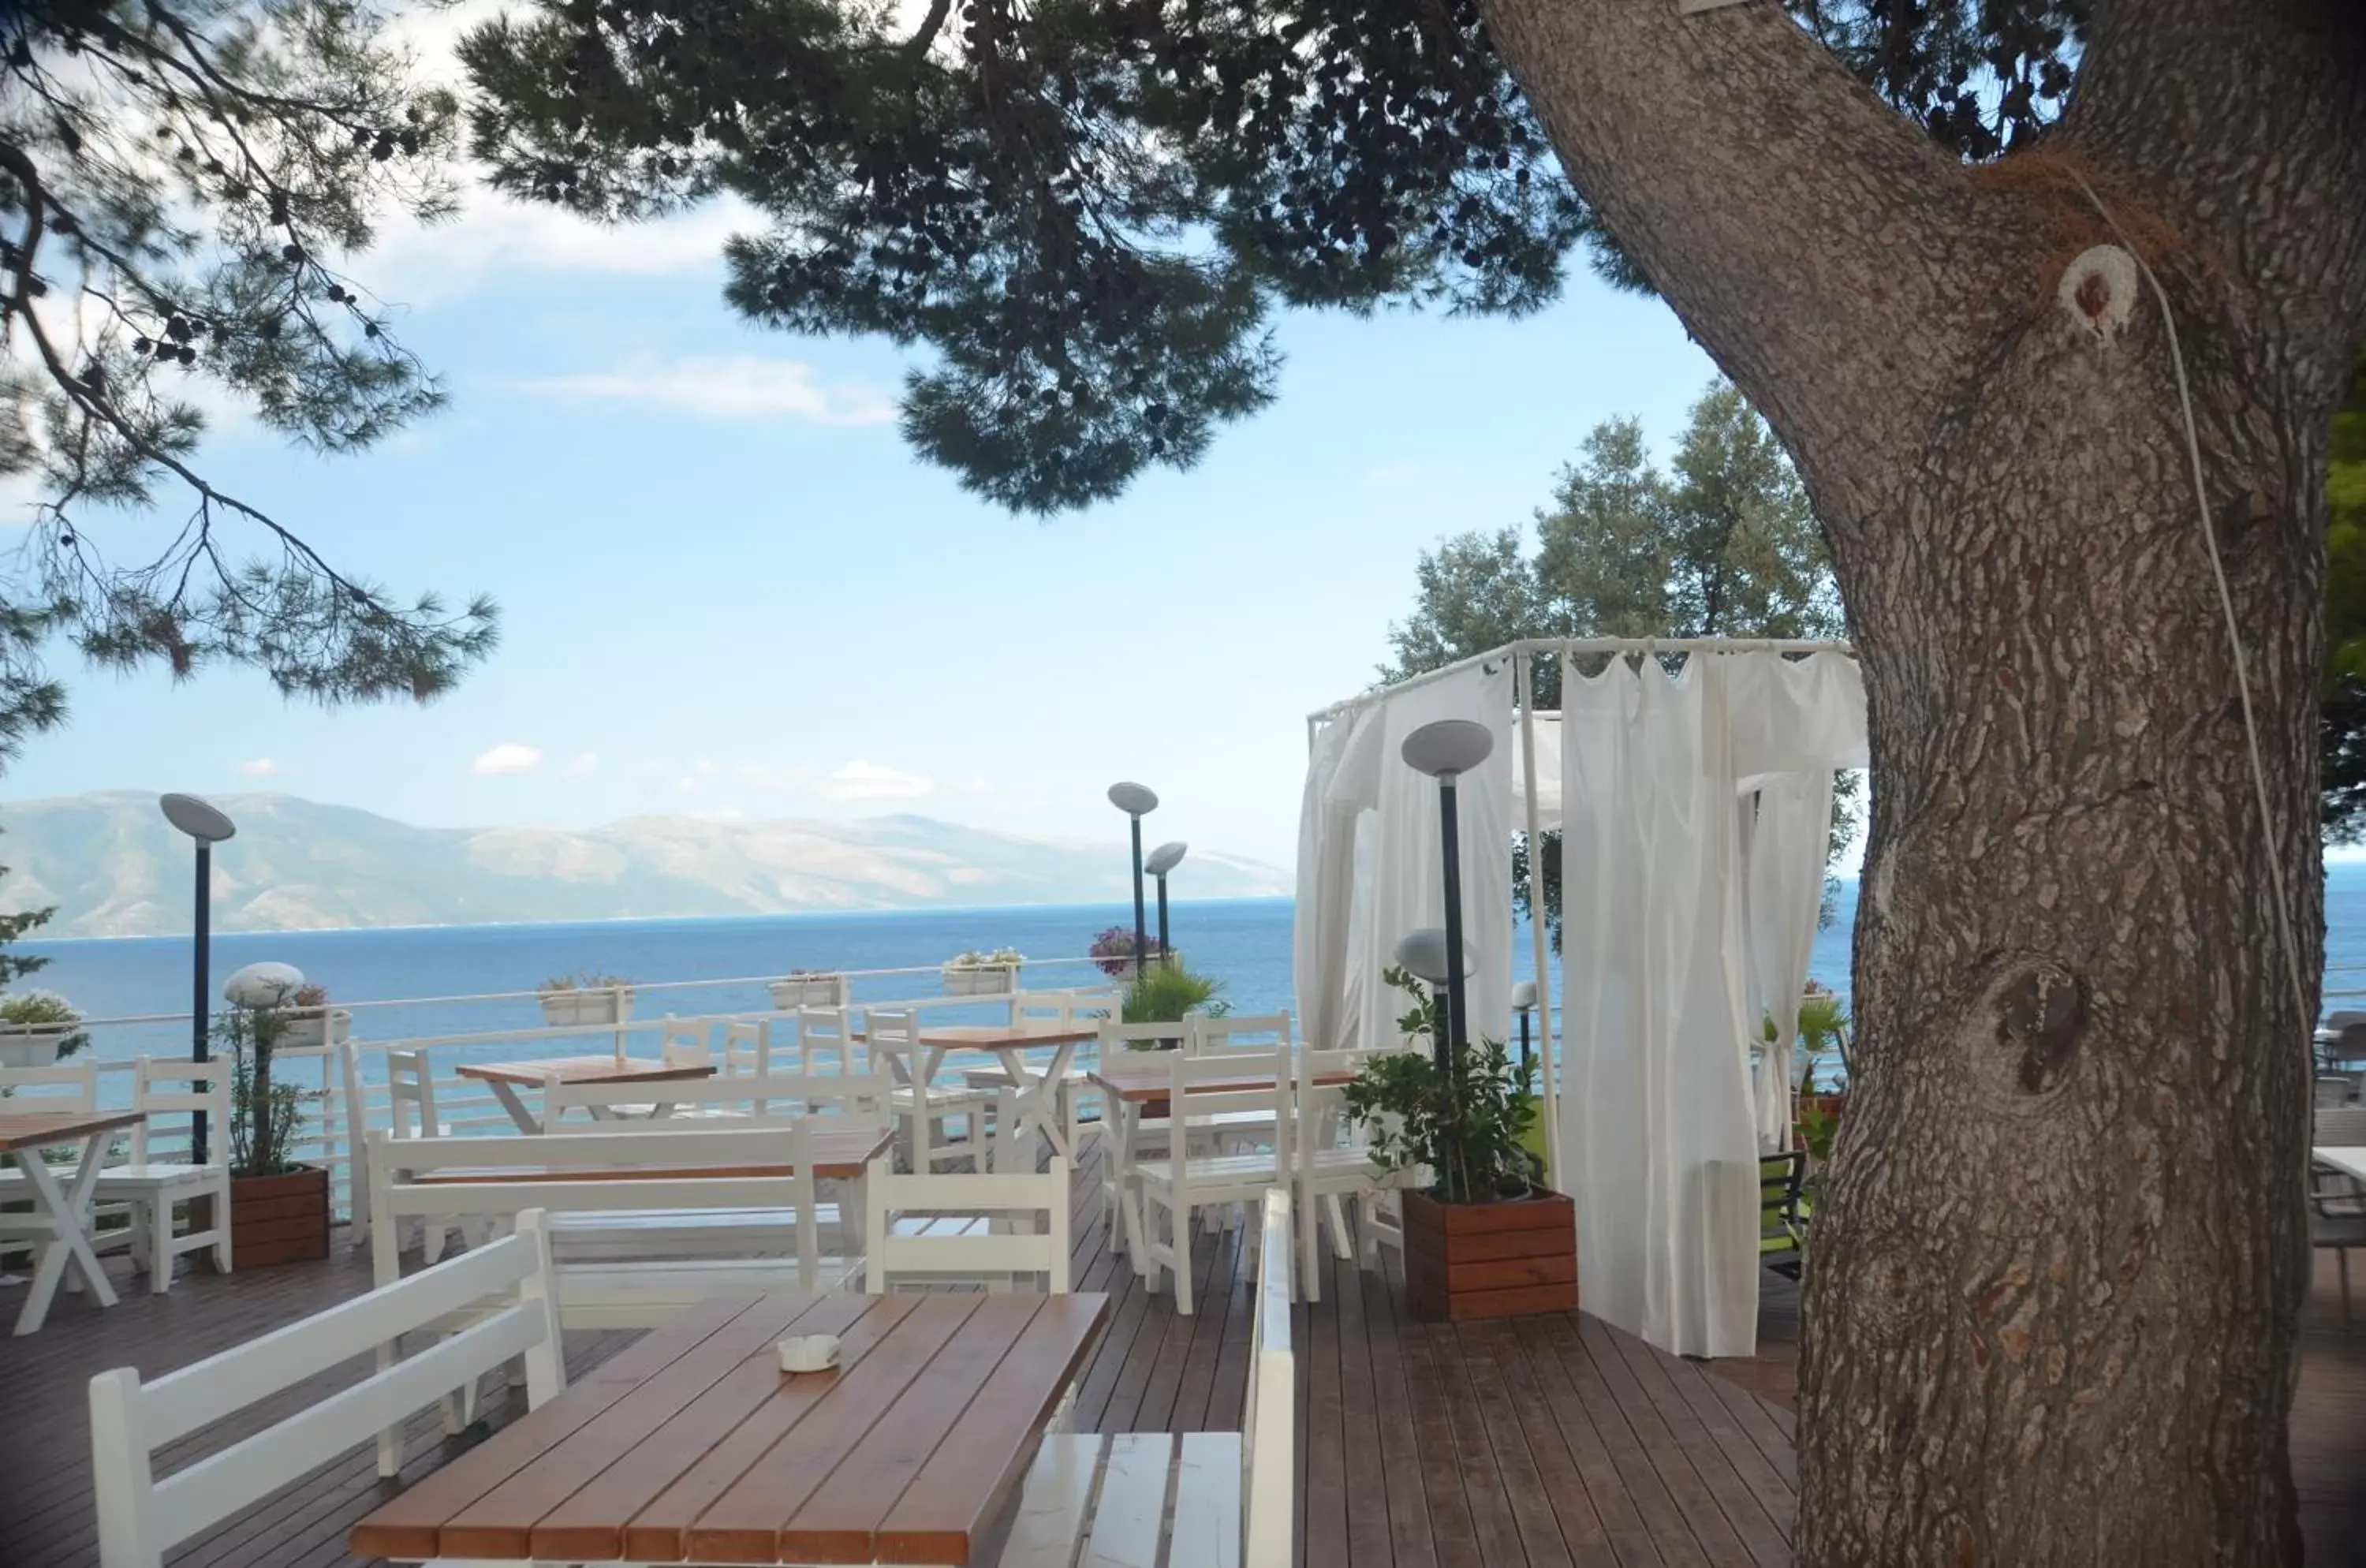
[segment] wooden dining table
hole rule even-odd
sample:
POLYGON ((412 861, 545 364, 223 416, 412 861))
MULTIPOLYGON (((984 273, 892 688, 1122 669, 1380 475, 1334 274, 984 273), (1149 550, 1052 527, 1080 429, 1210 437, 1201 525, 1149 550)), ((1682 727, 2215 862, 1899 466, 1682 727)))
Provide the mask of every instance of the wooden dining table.
MULTIPOLYGON (((933 1085, 947 1055, 961 1050, 994 1055, 1015 1090, 1014 1126, 997 1134, 1021 1143, 1029 1130, 1042 1132, 1056 1156, 1074 1161, 1076 1156, 1056 1109, 1057 1089, 1071 1069, 1076 1046, 1099 1037, 1096 1023, 1021 1022, 1011 1023, 921 1026, 915 1031, 916 1053, 898 1046, 884 1051, 891 1059, 916 1054, 921 1060, 891 1069, 907 1085, 933 1085), (1053 1054, 1040 1068, 1029 1062, 1026 1053, 1049 1047, 1053 1054)), ((870 1045, 867 1034, 858 1032, 852 1037, 870 1045)))
POLYGON ((423 1478, 351 1528, 348 1544, 358 1556, 417 1562, 442 1557, 499 1562, 625 1561, 643 1563, 910 1563, 951 1568, 991 1561, 1036 1448, 1111 1314, 1106 1294, 772 1294, 711 1301, 623 1350, 581 1382, 423 1478), (784 1336, 828 1333, 839 1338, 839 1365, 826 1372, 783 1373, 774 1346, 784 1336))
POLYGON ((568 1084, 663 1082, 711 1077, 715 1070, 712 1065, 677 1065, 659 1059, 623 1057, 611 1054, 547 1058, 507 1063, 479 1063, 456 1065, 455 1075, 487 1083, 520 1131, 531 1134, 543 1132, 541 1121, 519 1091, 523 1089, 539 1089, 554 1077, 568 1084))
POLYGON ((104 1165, 107 1145, 115 1134, 145 1120, 145 1113, 135 1109, 103 1111, 22 1111, 0 1113, 0 1153, 14 1156, 33 1205, 32 1236, 45 1235, 28 1296, 20 1310, 13 1333, 28 1336, 40 1327, 69 1267, 80 1275, 99 1307, 112 1307, 118 1300, 100 1266, 86 1229, 93 1196, 104 1165), (42 1156, 42 1151, 81 1144, 80 1160, 62 1183, 42 1156))

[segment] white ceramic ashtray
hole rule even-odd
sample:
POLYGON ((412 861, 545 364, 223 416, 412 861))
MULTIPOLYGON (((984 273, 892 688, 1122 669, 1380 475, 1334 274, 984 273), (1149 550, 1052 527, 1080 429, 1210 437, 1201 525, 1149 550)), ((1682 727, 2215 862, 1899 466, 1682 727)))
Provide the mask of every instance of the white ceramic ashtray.
POLYGON ((783 1372, 810 1372, 827 1370, 837 1365, 839 1353, 839 1340, 835 1335, 821 1334, 783 1338, 776 1347, 783 1372))

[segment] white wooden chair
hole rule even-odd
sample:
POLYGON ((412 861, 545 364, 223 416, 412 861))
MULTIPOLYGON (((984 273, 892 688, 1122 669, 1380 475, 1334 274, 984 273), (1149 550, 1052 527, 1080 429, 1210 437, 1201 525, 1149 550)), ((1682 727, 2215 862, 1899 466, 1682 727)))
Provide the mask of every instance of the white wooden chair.
POLYGON ((1014 1275, 1041 1274, 1050 1293, 1065 1293, 1070 1289, 1070 1191, 1067 1162, 1054 1157, 1044 1171, 986 1174, 896 1174, 885 1160, 873 1163, 868 1181, 866 1289, 874 1294, 888 1292, 897 1280, 985 1282, 989 1289, 1008 1289, 1014 1275))
POLYGON ((377 1157, 386 1134, 373 1134, 373 1270, 380 1284, 398 1278, 401 1262, 391 1239, 400 1218, 423 1213, 468 1215, 498 1224, 531 1207, 546 1208, 560 1263, 564 1315, 569 1327, 657 1327, 713 1295, 762 1290, 813 1292, 835 1288, 854 1271, 851 1261, 823 1256, 805 1122, 790 1124, 620 1132, 605 1123, 598 1131, 429 1141, 401 1152, 413 1168, 399 1176, 377 1157), (631 1213, 658 1215, 661 1223, 641 1226, 578 1223, 580 1219, 631 1213))
POLYGON ((1023 1484, 1016 1517, 998 1562, 1001 1568, 1071 1568, 1076 1562, 1200 1568, 1290 1568, 1295 1480, 1295 1378, 1291 1314, 1291 1223, 1289 1193, 1278 1188, 1264 1194, 1243 1429, 1240 1433, 1048 1434, 1023 1484))
POLYGON ((1381 1245, 1403 1253, 1403 1233, 1393 1207, 1402 1190, 1413 1184, 1413 1172, 1384 1173, 1372 1162, 1369 1148, 1353 1134, 1346 1117, 1345 1084, 1319 1085, 1320 1077, 1353 1075, 1375 1052, 1307 1050, 1301 1055, 1293 1106, 1294 1154, 1291 1175, 1293 1202, 1301 1228, 1299 1267, 1307 1302, 1318 1302, 1323 1270, 1319 1255, 1321 1222, 1327 1216, 1333 1228, 1335 1255, 1344 1260, 1355 1256, 1344 1229, 1343 1200, 1353 1200, 1358 1215, 1355 1232, 1367 1258, 1381 1245))
MULTIPOLYGON (((54 1063, 36 1066, 0 1067, 0 1088, 7 1090, 7 1111, 89 1113, 96 1106, 96 1068, 88 1064, 54 1063)), ((36 1256, 53 1234, 45 1219, 37 1213, 0 1214, 0 1265, 29 1251, 36 1256)), ((0 1163, 0 1201, 30 1202, 31 1192, 23 1171, 15 1163, 0 1163)), ((69 1269, 66 1279, 70 1289, 78 1288, 81 1277, 69 1269)), ((62 1167, 54 1173, 62 1179, 69 1173, 62 1167)), ((109 1238, 92 1237, 95 1247, 109 1238)))
POLYGON ((768 1016, 729 1019, 722 1024, 723 1051, 720 1071, 726 1076, 769 1076, 772 1071, 772 1019, 768 1016))
POLYGON ((659 1043, 661 1059, 669 1068, 713 1068, 715 1064, 708 1025, 702 1021, 680 1022, 670 1015, 660 1023, 659 1043))
POLYGON ((1259 1202, 1268 1188, 1288 1185, 1290 1177, 1292 1063, 1284 1052, 1228 1051, 1196 1057, 1177 1053, 1170 1058, 1170 1124, 1180 1131, 1204 1117, 1272 1118, 1268 1147, 1251 1152, 1198 1152, 1188 1136, 1170 1136, 1170 1152, 1163 1158, 1134 1160, 1132 1175, 1143 1219, 1133 1262, 1147 1290, 1155 1292, 1161 1267, 1172 1272, 1178 1312, 1188 1315, 1193 1311, 1190 1257, 1190 1220, 1196 1210, 1259 1202), (1197 1089, 1196 1085, 1234 1077, 1271 1075, 1272 1086, 1254 1090, 1197 1089))
POLYGON ((411 1416, 514 1358, 524 1357, 528 1404, 537 1407, 564 1389, 565 1376, 546 1235, 538 1211, 521 1213, 516 1234, 149 1382, 130 1367, 100 1373, 91 1381, 89 1399, 101 1568, 160 1568, 166 1551, 366 1442, 379 1441, 381 1475, 395 1474, 399 1444, 386 1437, 411 1416), (418 1356, 387 1364, 356 1383, 309 1402, 299 1412, 159 1480, 152 1457, 167 1445, 414 1331, 470 1309, 479 1311, 468 1326, 418 1356))
MULTIPOLYGON (((152 1293, 168 1291, 179 1255, 210 1248, 216 1268, 224 1274, 232 1271, 229 1164, 226 1158, 201 1164, 151 1159, 150 1145, 156 1130, 148 1120, 132 1127, 128 1163, 103 1168, 94 1191, 96 1202, 127 1204, 130 1218, 130 1245, 134 1266, 147 1272, 152 1293), (188 1233, 175 1235, 176 1207, 202 1201, 208 1204, 205 1229, 193 1208, 188 1233)), ((135 1063, 134 1107, 152 1116, 206 1112, 219 1142, 227 1138, 231 1123, 230 1062, 203 1063, 141 1056, 135 1063)))
POLYGON ((843 1073, 855 1070, 854 1043, 846 1009, 835 1007, 801 1007, 795 1011, 797 1071, 809 1075, 822 1071, 822 1062, 834 1062, 834 1070, 843 1073))
MULTIPOLYGON (((389 1049, 384 1053, 388 1074, 389 1118, 391 1137, 400 1142, 451 1137, 451 1129, 438 1115, 432 1063, 424 1049, 389 1049)), ((417 1222, 423 1261, 432 1264, 441 1257, 449 1240, 451 1226, 422 1215, 417 1222)), ((363 1166, 362 1179, 366 1183, 374 1174, 366 1168, 372 1157, 366 1138, 355 1156, 363 1166)))
POLYGON ((996 1104, 996 1089, 956 1088, 930 1082, 927 1067, 932 1054, 920 1041, 918 1012, 872 1010, 866 1014, 863 1037, 874 1071, 884 1067, 895 1079, 894 1107, 904 1161, 914 1172, 930 1172, 947 1160, 970 1160, 982 1171, 987 1164, 984 1130, 986 1115, 996 1104), (964 1122, 965 1145, 954 1145, 947 1130, 949 1122, 957 1116, 964 1122))
MULTIPOLYGON (((602 1132, 676 1131, 711 1121, 734 1128, 752 1122, 783 1124, 807 1115, 836 1113, 855 1117, 884 1130, 890 1121, 895 1084, 885 1074, 805 1074, 726 1075, 662 1083, 567 1082, 549 1075, 541 1087, 544 1128, 554 1127, 568 1110, 582 1110, 593 1117, 602 1132), (665 1097, 659 1105, 646 1103, 652 1091, 665 1097)), ((561 1127, 562 1134, 592 1130, 583 1120, 561 1127)))

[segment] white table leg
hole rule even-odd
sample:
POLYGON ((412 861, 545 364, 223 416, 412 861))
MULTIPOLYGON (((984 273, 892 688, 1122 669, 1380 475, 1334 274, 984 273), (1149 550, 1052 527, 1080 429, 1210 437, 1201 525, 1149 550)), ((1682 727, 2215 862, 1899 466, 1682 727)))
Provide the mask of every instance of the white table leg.
POLYGON ((543 1130, 539 1120, 528 1106, 515 1086, 499 1079, 486 1079, 496 1098, 522 1133, 531 1135, 540 1134, 543 1130))
POLYGON ((17 1156, 38 1213, 49 1217, 54 1235, 43 1250, 14 1332, 20 1337, 39 1330, 70 1263, 87 1283, 101 1308, 115 1305, 118 1298, 107 1282, 84 1227, 102 1167, 105 1149, 113 1135, 111 1131, 95 1134, 84 1140, 80 1165, 69 1188, 62 1190, 38 1151, 28 1150, 17 1156))

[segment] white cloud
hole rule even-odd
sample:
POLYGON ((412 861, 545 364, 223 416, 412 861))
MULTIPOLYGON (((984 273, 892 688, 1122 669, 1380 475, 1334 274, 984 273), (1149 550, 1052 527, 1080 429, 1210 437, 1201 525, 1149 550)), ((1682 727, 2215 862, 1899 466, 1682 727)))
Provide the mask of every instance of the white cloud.
POLYGON ((817 783, 813 792, 826 799, 841 803, 877 800, 915 799, 932 794, 935 787, 927 778, 861 760, 848 762, 817 783))
POLYGON ((590 750, 579 754, 566 765, 563 771, 569 775, 577 777, 587 776, 595 772, 598 764, 597 754, 590 750))
POLYGON ((512 742, 497 745, 476 757, 471 765, 471 772, 479 776, 499 776, 529 773, 539 769, 544 760, 544 753, 540 749, 520 743, 512 742))
POLYGON ((756 421, 787 419, 828 425, 858 426, 885 423, 896 419, 896 403, 888 394, 866 386, 821 386, 813 367, 804 361, 752 355, 685 357, 669 362, 644 363, 612 370, 513 382, 518 389, 543 396, 648 403, 706 418, 756 421))
POLYGON ((253 778, 266 778, 279 775, 285 770, 273 759, 265 756, 240 764, 239 771, 242 775, 253 778))

